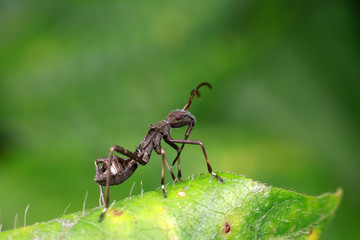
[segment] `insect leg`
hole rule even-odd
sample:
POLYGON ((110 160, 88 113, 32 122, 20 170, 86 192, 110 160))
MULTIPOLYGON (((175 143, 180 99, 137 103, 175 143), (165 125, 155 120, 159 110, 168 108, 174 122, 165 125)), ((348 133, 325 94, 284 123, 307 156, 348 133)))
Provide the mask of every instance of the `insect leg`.
POLYGON ((162 169, 161 182, 161 186, 163 193, 164 198, 166 198, 166 194, 164 184, 164 183, 165 165, 164 167, 165 163, 165 150, 163 149, 161 150, 162 158, 162 169))
POLYGON ((177 151, 177 156, 173 163, 171 167, 172 168, 178 158, 178 179, 181 183, 182 182, 181 175, 180 162, 180 158, 181 150, 183 149, 184 145, 184 143, 181 148, 180 150, 179 147, 174 143, 169 140, 171 138, 167 136, 167 137, 164 138, 165 142, 167 143, 177 151))
POLYGON ((99 184, 98 183, 100 191, 100 195, 103 205, 105 205, 105 202, 103 190, 101 185, 99 184))
POLYGON ((175 143, 192 144, 196 145, 200 145, 203 151, 206 161, 209 173, 220 180, 222 182, 224 182, 224 180, 219 176, 212 171, 212 168, 209 162, 204 146, 202 142, 198 140, 176 139, 169 139, 171 142, 175 143))
MULTIPOLYGON (((181 153, 185 145, 184 142, 178 151, 177 155, 175 159, 172 164, 173 167, 174 165, 180 156, 181 153)), ((189 136, 191 132, 194 125, 189 125, 189 126, 185 134, 185 138, 184 138, 185 140, 188 139, 189 136)))
MULTIPOLYGON (((183 181, 181 179, 181 172, 180 159, 180 155, 185 145, 185 143, 183 143, 179 150, 178 149, 177 155, 174 161, 173 161, 172 165, 173 167, 176 162, 177 160, 178 162, 178 177, 179 181, 183 181)), ((185 134, 185 138, 183 139, 187 140, 191 132, 194 125, 192 123, 188 128, 185 134)))
POLYGON ((176 182, 177 180, 171 169, 171 168, 166 158, 165 154, 165 150, 163 147, 161 150, 162 159, 163 158, 171 175, 174 181, 176 182))
POLYGON ((179 156, 178 163, 178 178, 181 183, 182 181, 181 177, 182 177, 181 173, 180 158, 179 156))
POLYGON ((142 165, 144 165, 148 162, 143 161, 143 159, 137 155, 137 154, 130 151, 120 146, 116 145, 115 145, 110 148, 110 157, 112 157, 114 151, 124 155, 134 160, 142 165))
POLYGON ((116 145, 115 145, 110 148, 109 157, 107 160, 107 165, 109 169, 106 181, 106 190, 105 207, 99 218, 99 222, 101 221, 107 210, 109 206, 109 189, 110 185, 111 169, 110 171, 111 165, 111 159, 113 159, 113 155, 114 151, 115 151, 129 157, 130 158, 143 165, 146 164, 138 155, 120 146, 116 145))
MULTIPOLYGON (((102 212, 100 216, 98 221, 101 222, 101 221, 107 210, 109 206, 109 191, 110 181, 111 169, 110 171, 111 165, 111 161, 113 152, 111 150, 110 152, 110 156, 107 160, 107 167, 109 168, 108 171, 108 175, 106 181, 106 198, 104 202, 105 206, 105 207, 102 212)), ((100 187, 100 191, 103 198, 103 193, 101 185, 100 187)))
MULTIPOLYGON (((97 159, 96 158, 95 164, 96 174, 98 177, 99 173, 100 175, 98 165, 100 163, 102 163, 107 159, 101 158, 97 159)), ((105 205, 105 201, 102 187, 99 183, 98 185, 99 185, 100 192, 100 196, 102 200, 103 204, 104 205, 105 205)))

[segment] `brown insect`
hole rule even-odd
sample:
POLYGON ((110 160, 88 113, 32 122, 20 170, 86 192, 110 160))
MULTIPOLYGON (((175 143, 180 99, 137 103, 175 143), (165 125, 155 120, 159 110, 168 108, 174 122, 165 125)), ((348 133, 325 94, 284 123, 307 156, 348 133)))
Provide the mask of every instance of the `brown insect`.
POLYGON ((150 130, 141 142, 134 152, 132 152, 120 146, 116 145, 112 146, 108 158, 98 158, 95 162, 96 175, 94 181, 98 183, 102 200, 105 207, 99 218, 99 222, 101 221, 109 206, 109 186, 120 184, 129 178, 135 171, 139 165, 146 165, 154 149, 157 154, 162 155, 162 165, 161 186, 165 199, 166 197, 164 183, 165 163, 174 181, 177 181, 165 156, 165 149, 161 147, 161 141, 163 140, 177 151, 177 155, 171 166, 173 166, 178 160, 178 180, 181 181, 180 155, 186 143, 187 144, 192 144, 201 146, 207 165, 209 173, 223 182, 222 178, 213 172, 206 153, 203 143, 198 140, 189 140, 188 138, 195 124, 195 118, 188 110, 195 95, 200 97, 199 88, 205 86, 212 87, 209 83, 204 82, 198 85, 195 89, 191 91, 190 98, 188 102, 183 109, 173 111, 163 120, 158 122, 154 125, 149 125, 150 130), (188 126, 184 139, 172 139, 170 135, 170 129, 183 127, 188 126), (104 195, 102 186, 106 186, 106 197, 104 200, 104 195), (113 154, 117 152, 127 157, 123 158, 113 154), (176 143, 182 144, 180 148, 176 143))

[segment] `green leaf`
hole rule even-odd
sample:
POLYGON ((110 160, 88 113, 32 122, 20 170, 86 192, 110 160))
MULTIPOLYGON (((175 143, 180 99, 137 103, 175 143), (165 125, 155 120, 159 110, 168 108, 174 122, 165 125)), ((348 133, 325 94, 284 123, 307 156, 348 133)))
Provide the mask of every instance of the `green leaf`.
POLYGON ((80 212, 55 219, 50 221, 0 233, 0 239, 213 239, 318 239, 323 229, 329 222, 333 216, 341 200, 342 190, 340 189, 335 193, 326 193, 318 197, 308 196, 291 191, 268 186, 244 177, 228 173, 219 173, 226 182, 222 183, 209 174, 204 174, 187 181, 167 186, 167 198, 163 198, 161 189, 132 197, 117 202, 109 209, 102 222, 97 221, 103 208, 96 208, 84 213, 80 212))

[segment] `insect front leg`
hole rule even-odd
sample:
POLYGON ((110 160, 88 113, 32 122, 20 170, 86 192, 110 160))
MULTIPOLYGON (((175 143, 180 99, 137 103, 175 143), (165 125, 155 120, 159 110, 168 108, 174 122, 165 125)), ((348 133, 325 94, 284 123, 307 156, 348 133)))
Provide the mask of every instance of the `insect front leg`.
MULTIPOLYGON (((178 149, 176 158, 174 160, 172 164, 173 167, 176 162, 177 160, 178 162, 178 177, 179 181, 183 181, 181 179, 181 172, 180 159, 180 155, 185 145, 185 143, 183 143, 180 148, 181 149, 178 149)), ((192 130, 194 125, 192 123, 188 128, 185 134, 185 138, 183 139, 187 140, 192 130)))
MULTIPOLYGON (((174 165, 180 156, 181 153, 185 145, 184 143, 183 143, 178 152, 177 155, 172 164, 173 167, 174 165)), ((185 140, 188 139, 189 136, 191 132, 194 125, 189 125, 189 126, 185 134, 185 138, 184 138, 185 140)))
POLYGON ((178 163, 178 179, 181 183, 182 182, 181 175, 180 162, 180 157, 179 159, 181 152, 181 151, 183 147, 183 145, 181 149, 174 143, 170 141, 170 137, 168 136, 167 135, 164 139, 166 143, 167 143, 177 151, 177 156, 173 163, 171 167, 172 169, 172 167, 176 161, 177 158, 179 160, 178 163))
POLYGON ((224 182, 224 180, 219 176, 212 171, 212 168, 210 164, 206 153, 205 148, 202 142, 198 140, 174 139, 169 139, 171 142, 176 143, 191 144, 196 145, 200 145, 203 151, 206 161, 209 173, 220 180, 222 182, 224 182))

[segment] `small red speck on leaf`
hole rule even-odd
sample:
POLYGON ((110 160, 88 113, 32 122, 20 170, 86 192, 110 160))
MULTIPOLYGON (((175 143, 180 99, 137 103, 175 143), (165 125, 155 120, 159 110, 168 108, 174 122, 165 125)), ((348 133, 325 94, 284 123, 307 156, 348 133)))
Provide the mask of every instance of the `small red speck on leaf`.
POLYGON ((230 232, 231 228, 228 222, 226 222, 223 228, 222 233, 224 234, 228 234, 230 232))

